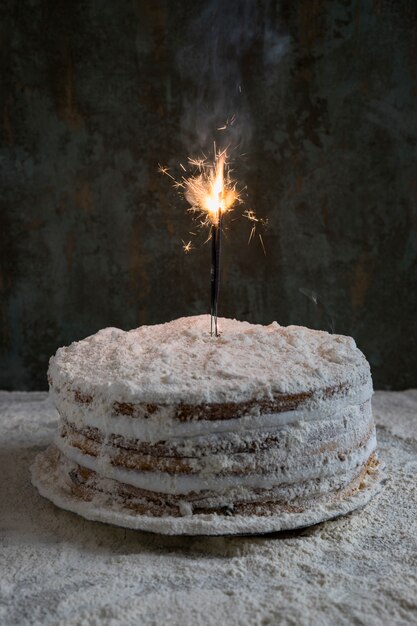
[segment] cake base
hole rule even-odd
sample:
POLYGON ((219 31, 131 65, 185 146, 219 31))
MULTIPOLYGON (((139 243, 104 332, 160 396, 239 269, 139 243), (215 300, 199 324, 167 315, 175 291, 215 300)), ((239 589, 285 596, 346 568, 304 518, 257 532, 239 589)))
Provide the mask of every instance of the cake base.
POLYGON ((156 517, 137 514, 122 506, 104 494, 94 498, 94 502, 88 502, 74 496, 63 481, 58 466, 53 464, 47 450, 37 456, 31 468, 32 482, 40 494, 61 508, 77 514, 89 520, 102 522, 132 529, 168 535, 239 535, 262 534, 307 527, 346 514, 363 507, 382 489, 384 476, 381 466, 373 473, 367 475, 364 487, 349 497, 324 504, 299 512, 273 514, 266 516, 253 515, 249 516, 238 515, 227 517, 216 514, 203 514, 180 517, 156 517))

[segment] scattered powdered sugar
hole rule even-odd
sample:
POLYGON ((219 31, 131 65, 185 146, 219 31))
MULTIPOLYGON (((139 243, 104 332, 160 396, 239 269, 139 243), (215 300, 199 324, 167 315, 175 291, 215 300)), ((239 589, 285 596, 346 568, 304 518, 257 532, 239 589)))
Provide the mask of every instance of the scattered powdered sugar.
POLYGON ((379 422, 381 428, 386 428, 394 435, 406 439, 417 439, 417 423, 416 414, 417 392, 416 389, 399 392, 389 392, 383 391, 379 392, 373 404, 373 409, 379 422))
POLYGON ((219 319, 220 337, 209 336, 210 318, 206 315, 178 319, 165 324, 141 327, 127 332, 114 328, 104 329, 92 336, 58 350, 50 362, 49 376, 56 388, 71 388, 100 398, 103 404, 116 401, 140 403, 218 403, 271 398, 276 394, 322 390, 338 384, 364 382, 370 375, 368 363, 352 338, 295 326, 281 327, 275 322, 266 327, 224 318, 219 319))
POLYGON ((377 423, 385 426, 378 430, 379 453, 387 468, 388 482, 380 495, 359 512, 304 530, 257 537, 185 537, 163 536, 92 522, 57 508, 39 495, 30 482, 29 467, 38 453, 51 442, 57 427, 58 416, 45 393, 0 393, 0 598, 0 623, 10 626, 115 626, 121 624, 150 626, 160 624, 251 625, 365 624, 369 626, 411 624, 417 621, 416 585, 417 525, 417 391, 400 393, 376 392, 373 401, 377 423))

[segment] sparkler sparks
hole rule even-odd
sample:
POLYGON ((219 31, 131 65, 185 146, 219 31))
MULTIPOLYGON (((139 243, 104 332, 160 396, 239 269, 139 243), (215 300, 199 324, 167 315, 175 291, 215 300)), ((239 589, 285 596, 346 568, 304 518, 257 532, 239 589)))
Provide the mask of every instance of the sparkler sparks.
POLYGON ((177 183, 177 181, 171 173, 170 175, 169 169, 167 166, 163 166, 160 164, 158 164, 158 172, 162 174, 167 176, 173 180, 176 185, 177 183))
MULTIPOLYGON (((247 219, 252 223, 252 227, 250 233, 248 241, 248 246, 256 233, 256 228, 259 223, 264 227, 268 225, 268 219, 258 218, 255 213, 252 209, 248 209, 244 211, 243 216, 247 219)), ((259 232, 258 235, 264 255, 266 256, 266 250, 262 236, 259 232)))
POLYGON ((188 178, 184 179, 184 194, 186 199, 190 205, 190 211, 198 213, 203 218, 205 225, 217 225, 221 215, 231 210, 233 205, 240 200, 239 194, 236 189, 236 185, 231 181, 226 161, 227 156, 225 151, 216 154, 215 163, 209 164, 206 160, 200 159, 190 159, 189 163, 197 167, 197 174, 188 178))
POLYGON ((231 116, 232 117, 227 119, 224 125, 216 129, 219 131, 227 130, 228 127, 233 125, 235 123, 236 119, 236 115, 234 114, 231 116))
POLYGON ((191 240, 186 243, 183 239, 182 242, 183 246, 183 250, 187 255, 194 247, 191 241, 191 240))

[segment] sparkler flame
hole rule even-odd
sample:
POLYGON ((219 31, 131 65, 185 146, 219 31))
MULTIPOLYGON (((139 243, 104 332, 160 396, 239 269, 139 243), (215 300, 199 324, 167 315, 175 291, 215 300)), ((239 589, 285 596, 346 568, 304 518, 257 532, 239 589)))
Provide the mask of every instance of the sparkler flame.
MULTIPOLYGON (((246 188, 238 190, 236 181, 232 181, 231 172, 228 162, 227 148, 218 152, 214 143, 214 160, 209 159, 204 153, 201 157, 188 157, 189 170, 180 162, 180 167, 185 173, 178 179, 174 177, 167 166, 159 165, 159 172, 171 179, 174 188, 186 199, 190 206, 188 210, 196 215, 200 227, 209 229, 210 233, 206 241, 210 239, 214 229, 219 226, 224 214, 233 210, 235 204, 243 203, 242 194, 246 188)), ((266 251, 262 235, 257 232, 259 226, 266 229, 268 220, 257 216, 254 210, 246 209, 241 215, 251 223, 251 229, 248 244, 257 236, 265 256, 266 251)), ((194 247, 191 242, 182 242, 182 246, 185 253, 189 253, 194 247)), ((226 127, 235 123, 235 115, 230 120, 226 120, 226 127)), ((195 232, 190 232, 191 235, 196 236, 195 232)))
POLYGON ((200 159, 190 159, 189 163, 197 167, 199 171, 198 175, 188 178, 184 178, 184 196, 191 206, 191 211, 200 212, 205 218, 203 223, 217 225, 219 221, 220 215, 225 213, 231 210, 233 205, 239 200, 239 194, 236 189, 236 185, 231 181, 226 161, 227 155, 225 151, 216 154, 214 163, 210 164, 200 159))

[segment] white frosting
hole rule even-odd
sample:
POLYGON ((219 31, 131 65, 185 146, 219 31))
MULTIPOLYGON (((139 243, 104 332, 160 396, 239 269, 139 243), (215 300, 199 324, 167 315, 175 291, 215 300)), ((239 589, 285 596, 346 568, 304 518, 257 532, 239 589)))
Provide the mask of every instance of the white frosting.
MULTIPOLYGON (((346 407, 342 413, 326 420, 305 420, 280 425, 268 430, 245 430, 241 428, 234 431, 172 439, 169 443, 175 447, 175 453, 186 460, 190 467, 188 475, 158 471, 140 471, 113 465, 112 459, 118 455, 118 448, 104 443, 98 446, 98 457, 90 456, 69 443, 66 437, 57 437, 56 444, 67 459, 97 472, 97 480, 108 479, 127 484, 149 491, 176 495, 211 491, 215 496, 212 505, 216 506, 223 501, 249 501, 256 496, 255 488, 271 489, 271 496, 291 500, 302 495, 307 497, 312 494, 329 492, 349 484, 377 446, 370 402, 361 405, 346 407), (248 442, 255 447, 250 451, 231 454, 220 452, 210 453, 210 444, 226 443, 240 444, 248 442), (278 439, 266 449, 262 448, 262 443, 269 434, 275 435, 278 439)), ((143 456, 132 451, 129 458, 133 463, 137 454, 140 463, 143 456)))
POLYGON ((137 418, 121 415, 114 416, 112 409, 96 414, 96 405, 75 403, 70 395, 62 393, 57 394, 52 387, 51 392, 54 402, 62 416, 69 422, 80 428, 87 426, 97 428, 106 434, 114 434, 147 442, 156 442, 162 440, 178 440, 216 433, 238 432, 271 429, 290 424, 306 421, 328 420, 343 416, 352 406, 359 405, 369 400, 372 394, 372 383, 370 379, 364 384, 351 388, 348 394, 325 399, 321 398, 309 403, 308 408, 271 414, 248 414, 239 418, 220 420, 198 420, 187 422, 181 422, 173 416, 174 407, 163 407, 157 412, 146 419, 137 418))
POLYGON ((92 396, 96 413, 105 413, 115 402, 152 403, 164 405, 239 402, 255 399, 270 399, 281 393, 315 392, 342 384, 350 386, 366 383, 370 378, 369 365, 352 338, 297 326, 282 327, 275 322, 266 326, 219 318, 221 337, 209 336, 209 315, 191 317, 181 318, 165 324, 141 327, 127 332, 114 328, 107 328, 88 338, 59 349, 50 362, 49 373, 53 386, 65 393, 70 389, 92 396))
POLYGON ((56 437, 55 444, 65 456, 78 464, 94 471, 104 478, 108 478, 140 488, 145 490, 168 494, 186 494, 194 491, 209 490, 217 491, 238 486, 254 488, 271 488, 277 485, 294 483, 313 478, 317 478, 335 475, 341 473, 347 473, 365 461, 376 447, 376 439, 374 431, 364 446, 355 450, 341 460, 336 452, 332 455, 326 452, 289 466, 283 470, 279 466, 269 473, 257 475, 253 474, 243 475, 219 475, 214 472, 208 474, 190 475, 171 474, 163 472, 150 472, 124 469, 112 465, 108 455, 94 457, 83 453, 77 448, 70 446, 64 438, 56 437), (329 460, 327 464, 322 463, 325 457, 329 460))
MULTIPOLYGON (((368 438, 373 427, 373 421, 370 403, 363 407, 352 407, 342 416, 324 423, 308 421, 282 427, 278 429, 246 432, 238 431, 232 434, 213 435, 170 441, 167 451, 159 457, 154 457, 154 462, 172 463, 174 457, 182 459, 187 468, 187 473, 209 474, 230 473, 240 474, 275 471, 277 465, 285 464, 289 470, 305 459, 315 457, 323 451, 322 460, 328 463, 334 455, 359 447, 368 438)), ((92 455, 105 456, 119 465, 121 448, 107 443, 105 439, 103 444, 94 443, 92 455)), ((129 464, 140 466, 147 454, 131 450, 122 450, 122 455, 128 455, 129 464)), ((82 449, 89 442, 78 435, 73 442, 69 437, 69 444, 82 449)), ((57 444, 60 447, 60 438, 68 439, 66 434, 60 434, 57 444)))

